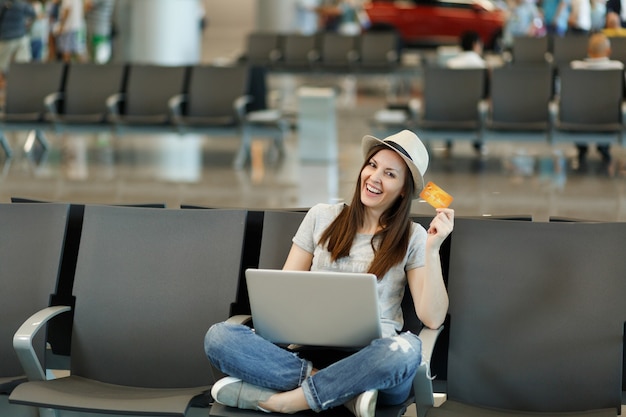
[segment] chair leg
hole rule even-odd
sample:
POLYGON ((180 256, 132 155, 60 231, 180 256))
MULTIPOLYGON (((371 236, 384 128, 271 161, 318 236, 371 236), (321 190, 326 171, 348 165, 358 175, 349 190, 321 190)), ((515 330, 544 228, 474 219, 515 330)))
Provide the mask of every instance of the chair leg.
POLYGON ((7 159, 11 159, 13 155, 13 152, 4 133, 0 133, 0 146, 3 150, 7 159))
POLYGON ((248 129, 244 128, 241 135, 241 143, 233 164, 234 169, 242 169, 245 165, 249 158, 251 150, 251 137, 250 133, 248 129))

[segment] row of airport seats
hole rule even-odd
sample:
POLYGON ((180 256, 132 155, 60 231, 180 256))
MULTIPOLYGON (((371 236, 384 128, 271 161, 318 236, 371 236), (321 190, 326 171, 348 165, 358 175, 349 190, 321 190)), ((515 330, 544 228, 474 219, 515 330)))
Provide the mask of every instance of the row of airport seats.
MULTIPOLYGON (((505 52, 504 56, 504 60, 516 63, 542 63, 547 62, 552 64, 557 67, 575 60, 581 60, 587 57, 589 35, 575 34, 569 34, 564 36, 550 35, 540 37, 522 36, 518 36, 514 37, 512 46, 510 51, 505 52)), ((617 60, 626 64, 626 37, 609 37, 611 45, 611 59, 617 60)))
POLYGON ((398 107, 392 105, 378 111, 372 119, 372 125, 378 132, 407 128, 415 130, 422 139, 466 139, 487 141, 514 140, 548 142, 577 142, 621 144, 624 128, 624 71, 617 69, 600 71, 596 70, 570 69, 568 65, 555 68, 548 64, 513 64, 489 69, 451 69, 432 65, 424 68, 422 96, 398 107))
POLYGON ((46 132, 97 131, 107 130, 117 134, 153 132, 174 132, 178 133, 199 132, 203 134, 241 138, 241 145, 233 164, 240 168, 249 160, 251 137, 255 135, 269 136, 279 152, 283 152, 283 141, 288 125, 281 112, 267 107, 266 69, 247 65, 221 66, 210 65, 168 66, 133 64, 109 64, 105 65, 51 62, 47 63, 13 63, 9 69, 4 107, 0 113, 0 144, 8 156, 12 156, 12 149, 5 135, 7 131, 35 131, 35 137, 42 146, 47 146, 46 132))
MULTIPOLYGON (((0 259, 3 281, 0 304, 3 319, 0 328, 0 411, 2 415, 54 415, 99 413, 138 416, 249 416, 257 412, 232 409, 212 402, 208 393, 218 374, 210 367, 202 348, 203 336, 210 325, 238 314, 250 314, 243 273, 248 267, 280 268, 289 250, 292 237, 307 210, 251 210, 185 206, 175 209, 156 206, 128 207, 15 201, 0 205, 0 259), (60 336, 69 339, 70 351, 58 353, 70 357, 69 375, 49 379, 47 370, 60 336), (71 335, 46 326, 51 316, 69 322, 71 335)), ((418 416, 451 416, 554 415, 617 416, 621 407, 626 281, 626 266, 621 251, 626 243, 626 224, 557 220, 535 223, 528 215, 504 218, 457 217, 454 230, 442 248, 442 266, 450 298, 449 317, 434 349, 424 337, 424 374, 416 377, 414 396, 399 407, 378 406, 376 416, 402 416, 411 402, 415 402, 418 416), (448 397, 444 404, 435 408, 431 375, 448 397)), ((421 331, 408 290, 403 303, 406 330, 421 331)), ((427 226, 431 215, 414 215, 414 221, 427 226)), ((350 415, 342 408, 322 414, 350 415)))
POLYGON ((344 72, 348 71, 365 72, 379 72, 386 73, 395 69, 400 65, 401 57, 400 41, 396 31, 365 31, 358 35, 344 35, 334 32, 326 31, 313 34, 269 32, 252 32, 247 35, 245 55, 241 58, 250 64, 264 66, 272 70, 278 70, 294 72, 301 71, 344 72))

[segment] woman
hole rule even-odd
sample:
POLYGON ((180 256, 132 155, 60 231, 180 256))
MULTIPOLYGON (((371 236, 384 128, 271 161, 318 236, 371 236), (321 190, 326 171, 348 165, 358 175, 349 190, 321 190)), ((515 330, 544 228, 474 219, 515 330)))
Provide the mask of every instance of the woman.
POLYGON ((415 372, 421 361, 421 343, 418 337, 410 333, 400 333, 403 324, 401 302, 407 279, 414 301, 417 315, 426 326, 437 329, 443 322, 448 308, 448 299, 442 276, 439 254, 441 244, 453 229, 454 212, 450 209, 439 209, 428 230, 410 220, 411 201, 418 197, 424 185, 423 177, 428 165, 428 152, 415 133, 405 130, 381 140, 368 135, 363 138, 362 145, 365 161, 361 169, 351 205, 337 204, 318 204, 310 209, 299 228, 284 266, 288 270, 331 270, 374 273, 377 277, 383 337, 355 352, 349 352, 331 366, 317 369, 312 362, 291 351, 279 347, 254 334, 247 326, 222 323, 212 326, 205 337, 205 352, 212 363, 229 377, 217 381, 211 392, 216 402, 229 406, 273 412, 292 413, 308 409, 319 411, 344 404, 359 417, 373 416, 377 401, 384 404, 400 404, 409 396, 415 372))

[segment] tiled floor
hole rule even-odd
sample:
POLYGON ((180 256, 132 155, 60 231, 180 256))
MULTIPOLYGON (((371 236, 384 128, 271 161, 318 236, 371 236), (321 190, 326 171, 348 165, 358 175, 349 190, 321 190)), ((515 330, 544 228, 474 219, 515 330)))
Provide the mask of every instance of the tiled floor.
MULTIPOLYGON (((269 87, 281 92, 286 109, 297 108, 295 90, 301 85, 333 87, 337 92, 337 130, 339 157, 336 163, 303 163, 300 157, 297 131, 292 131, 287 139, 285 156, 275 161, 269 142, 260 138, 255 141, 256 162, 242 170, 234 170, 231 164, 239 144, 239 137, 210 137, 199 135, 158 134, 117 136, 111 133, 89 134, 49 134, 50 150, 39 163, 22 151, 28 132, 9 134, 9 141, 16 151, 13 160, 0 159, 0 202, 8 202, 12 196, 52 201, 120 204, 158 202, 174 208, 187 204, 217 207, 243 207, 256 208, 305 207, 320 202, 349 200, 361 161, 360 138, 374 132, 368 121, 375 111, 384 106, 389 87, 387 78, 374 76, 358 78, 356 95, 346 97, 344 88, 350 85, 340 76, 295 77, 284 75, 271 75, 269 87)), ((450 155, 446 154, 443 141, 430 142, 431 162, 426 178, 440 185, 454 196, 453 206, 459 216, 531 214, 535 220, 546 221, 550 216, 605 221, 626 221, 626 151, 620 147, 613 147, 613 164, 607 168, 601 164, 599 157, 592 149, 588 168, 584 173, 571 169, 576 149, 570 144, 554 145, 505 141, 488 143, 486 155, 476 156, 469 142, 457 141, 450 155)), ((414 213, 429 213, 433 210, 423 202, 415 201, 413 209, 414 213)), ((410 92, 404 96, 419 94, 419 80, 412 79, 410 92)))

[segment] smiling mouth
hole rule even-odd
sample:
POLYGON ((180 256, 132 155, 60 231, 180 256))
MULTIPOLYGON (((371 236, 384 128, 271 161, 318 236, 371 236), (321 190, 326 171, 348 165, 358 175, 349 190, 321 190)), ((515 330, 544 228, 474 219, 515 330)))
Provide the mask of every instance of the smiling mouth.
POLYGON ((382 194, 382 191, 379 190, 370 186, 369 184, 366 184, 366 187, 367 191, 368 191, 375 194, 382 194))

